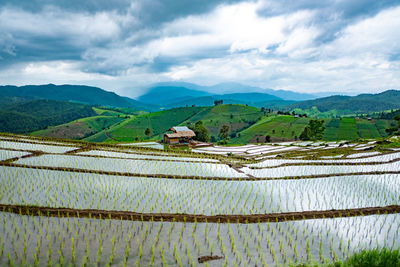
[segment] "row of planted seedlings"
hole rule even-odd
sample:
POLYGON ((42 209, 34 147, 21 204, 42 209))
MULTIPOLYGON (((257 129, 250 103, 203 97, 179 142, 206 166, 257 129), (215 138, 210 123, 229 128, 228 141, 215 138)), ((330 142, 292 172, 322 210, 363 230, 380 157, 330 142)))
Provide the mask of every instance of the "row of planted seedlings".
POLYGON ((334 162, 330 163, 326 162, 322 162, 317 165, 289 165, 274 166, 274 168, 257 168, 257 169, 246 167, 242 169, 245 173, 257 177, 269 177, 274 178, 283 177, 300 176, 325 175, 330 175, 348 173, 361 173, 398 172, 400 169, 400 161, 394 160, 396 161, 379 164, 357 164, 349 163, 335 164, 334 162))
POLYGON ((130 211, 144 213, 178 213, 211 215, 224 214, 258 214, 338 209, 399 205, 400 185, 398 181, 398 175, 371 175, 340 177, 333 177, 322 179, 279 180, 261 181, 225 181, 186 179, 145 178, 67 172, 0 166, 0 200, 2 204, 25 205, 34 205, 46 207, 60 207, 71 208, 130 211))
POLYGON ((344 258, 363 249, 382 248, 400 248, 400 215, 396 214, 327 219, 319 219, 279 222, 253 223, 244 223, 230 222, 226 223, 166 222, 118 220, 105 218, 72 218, 67 215, 58 217, 48 217, 44 214, 38 215, 22 215, 5 212, 0 212, 0 264, 14 266, 30 265, 35 266, 50 266, 58 264, 62 266, 73 264, 79 266, 93 265, 138 266, 199 266, 199 258, 206 256, 216 256, 217 260, 203 263, 207 266, 284 266, 290 263, 303 263, 312 261, 325 262, 344 258))
MULTIPOLYGON (((83 151, 98 150, 115 151, 113 152, 153 155, 153 156, 162 155, 173 157, 182 157, 197 158, 215 160, 219 160, 223 159, 226 160, 226 156, 216 155, 212 155, 205 153, 196 153, 189 151, 162 151, 162 150, 144 147, 132 146, 120 146, 112 144, 96 143, 90 143, 82 141, 52 138, 46 138, 27 136, 5 135, 10 139, 3 139, 3 142, 11 142, 30 145, 25 148, 30 151, 41 150, 39 146, 39 148, 34 145, 43 145, 67 147, 69 150, 73 150, 83 146, 83 151)), ((251 163, 252 161, 239 157, 233 156, 228 159, 231 161, 240 161, 246 163, 251 163)), ((64 151, 60 151, 60 153, 68 152, 68 149, 64 151)), ((46 150, 45 152, 52 153, 53 151, 46 150)), ((0 135, 1 140, 2 135, 0 135)))
POLYGON ((94 157, 71 155, 45 154, 38 157, 32 157, 20 159, 14 163, 18 164, 32 166, 52 167, 63 168, 72 168, 99 171, 130 173, 136 174, 140 176, 142 174, 163 175, 189 176, 198 177, 248 177, 225 164, 197 162, 185 161, 178 161, 170 159, 160 160, 125 159, 113 158, 94 157))
POLYGON ((157 155, 145 153, 126 152, 122 152, 114 150, 110 151, 111 150, 88 150, 86 151, 80 151, 73 154, 82 157, 88 157, 107 158, 114 159, 112 158, 121 159, 130 159, 145 160, 152 161, 150 160, 161 161, 167 161, 171 162, 175 161, 182 162, 188 162, 209 163, 218 163, 221 161, 204 157, 190 157, 180 156, 180 157, 172 155, 165 154, 155 154, 157 155))
POLYGON ((314 160, 292 159, 273 159, 265 160, 261 162, 254 164, 250 164, 246 165, 251 169, 262 169, 282 167, 289 166, 326 166, 335 166, 352 165, 356 166, 363 165, 377 165, 381 164, 394 163, 400 161, 400 153, 398 152, 385 153, 387 154, 376 155, 371 157, 351 159, 332 159, 314 160))
POLYGON ((7 142, 0 143, 0 147, 5 145, 5 147, 0 149, 0 157, 6 159, 15 157, 6 155, 14 152, 13 151, 21 153, 25 152, 25 154, 32 153, 43 152, 42 154, 58 155, 60 153, 67 153, 69 157, 74 155, 82 157, 108 158, 125 159, 133 159, 153 161, 184 162, 194 162, 201 163, 199 162, 210 163, 219 163, 219 160, 202 157, 200 158, 184 157, 182 156, 178 157, 174 155, 162 154, 157 154, 157 155, 145 153, 122 152, 118 152, 103 150, 97 150, 79 149, 76 147, 64 147, 47 145, 35 144, 27 144, 15 142, 5 141, 7 142))
POLYGON ((85 170, 131 173, 139 175, 143 174, 150 175, 169 175, 197 177, 215 177, 238 178, 245 178, 249 175, 258 178, 275 178, 317 176, 321 176, 325 175, 332 176, 336 174, 378 173, 392 173, 398 171, 400 166, 399 161, 395 161, 381 164, 373 164, 369 165, 365 164, 358 165, 350 164, 343 164, 319 163, 322 165, 308 165, 278 166, 268 169, 257 169, 245 167, 240 170, 234 168, 230 168, 228 164, 215 164, 218 162, 207 162, 177 161, 174 159, 165 158, 165 160, 149 160, 139 159, 109 158, 92 156, 88 155, 83 156, 46 154, 39 157, 34 157, 19 159, 16 164, 35 166, 49 167, 87 169, 85 170))
MULTIPOLYGON (((297 159, 300 157, 306 160, 315 160, 322 159, 328 156, 340 156, 341 159, 345 159, 349 156, 360 153, 360 151, 354 150, 354 147, 339 147, 331 148, 322 147, 308 151, 297 150, 289 151, 282 155, 282 157, 287 158, 297 159)), ((384 154, 393 152, 378 145, 373 148, 366 150, 369 152, 379 152, 384 154)), ((360 158, 366 158, 370 156, 364 156, 360 158)))

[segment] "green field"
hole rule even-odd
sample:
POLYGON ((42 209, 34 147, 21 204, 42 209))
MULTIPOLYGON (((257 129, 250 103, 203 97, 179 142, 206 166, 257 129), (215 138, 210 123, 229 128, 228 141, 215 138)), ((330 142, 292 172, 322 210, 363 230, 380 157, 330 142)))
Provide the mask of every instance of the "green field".
POLYGON ((269 134, 272 140, 293 140, 297 138, 303 130, 308 123, 309 119, 307 118, 295 118, 292 116, 285 115, 279 116, 274 115, 270 117, 265 117, 259 121, 255 124, 244 130, 239 133, 236 138, 234 138, 229 142, 236 144, 247 143, 251 141, 256 142, 258 137, 261 142, 262 138, 269 134))
POLYGON ((93 135, 101 131, 126 119, 126 117, 118 116, 94 116, 76 120, 65 124, 54 126, 49 127, 46 129, 38 131, 31 133, 31 135, 38 136, 43 136, 59 138, 72 139, 82 139, 89 136, 93 135))
POLYGON ((116 126, 85 139, 86 141, 99 142, 117 142, 115 141, 127 142, 141 140, 160 140, 165 132, 172 127, 179 125, 189 126, 193 125, 198 121, 202 120, 209 131, 211 136, 217 138, 220 128, 224 125, 229 125, 231 131, 235 132, 249 127, 262 117, 263 113, 259 109, 243 105, 222 105, 210 107, 191 107, 177 108, 151 113, 139 115, 126 120, 116 126), (151 135, 146 137, 145 133, 146 128, 151 129, 151 135))
MULTIPOLYGON (((203 109, 202 107, 188 107, 186 108, 178 108, 146 114, 140 115, 127 120, 116 126, 109 129, 107 133, 110 138, 108 138, 104 135, 102 141, 116 141, 126 142, 140 140, 156 140, 161 139, 163 134, 170 128, 179 124, 189 119, 203 109), (151 134, 148 138, 144 133, 147 128, 151 129, 151 134)), ((86 140, 90 142, 94 138, 101 138, 99 135, 86 140)))
POLYGON ((349 118, 343 118, 341 119, 327 119, 325 125, 326 128, 323 139, 328 141, 345 140, 355 140, 360 138, 367 139, 371 139, 383 137, 387 136, 385 129, 389 127, 390 123, 388 120, 372 120, 349 118))
MULTIPOLYGON (((219 141, 219 131, 223 125, 229 125, 230 144, 260 143, 265 141, 265 136, 269 135, 272 141, 290 141, 298 139, 301 133, 311 118, 299 117, 288 115, 264 114, 260 109, 248 106, 235 104, 229 104, 207 107, 184 107, 150 113, 135 113, 128 115, 114 109, 100 108, 92 108, 98 116, 88 117, 32 133, 32 135, 76 139, 81 139, 91 142, 127 142, 149 140, 161 140, 164 133, 174 126, 191 126, 201 120, 208 130, 213 141, 219 141), (144 132, 148 127, 152 133, 147 137, 144 132)), ((325 118, 325 131, 322 140, 331 141, 343 140, 370 139, 387 137, 385 130, 391 126, 392 121, 388 120, 376 119, 369 120, 346 117, 347 118, 325 118)))
POLYGON ((360 137, 359 136, 357 133, 356 122, 355 124, 356 120, 355 118, 342 118, 340 122, 339 127, 337 134, 337 138, 340 140, 354 140, 360 137))
MULTIPOLYGON (((310 118, 295 118, 292 116, 283 115, 279 116, 263 117, 260 121, 239 133, 236 138, 231 139, 229 143, 240 144, 252 142, 263 142, 266 135, 269 135, 273 141, 295 140, 301 133, 307 124, 310 118)), ((330 141, 344 140, 369 139, 384 137, 386 136, 385 129, 389 127, 390 122, 385 120, 371 120, 361 119, 357 120, 354 118, 344 118, 340 119, 324 119, 326 128, 324 133, 323 140, 330 141)))
POLYGON ((209 130, 211 136, 218 137, 219 131, 223 125, 228 125, 230 129, 230 132, 234 131, 235 132, 239 131, 250 126, 256 122, 262 117, 263 113, 257 108, 247 106, 243 105, 233 104, 227 105, 219 105, 217 106, 204 108, 203 110, 182 124, 189 126, 202 119, 204 126, 209 130))

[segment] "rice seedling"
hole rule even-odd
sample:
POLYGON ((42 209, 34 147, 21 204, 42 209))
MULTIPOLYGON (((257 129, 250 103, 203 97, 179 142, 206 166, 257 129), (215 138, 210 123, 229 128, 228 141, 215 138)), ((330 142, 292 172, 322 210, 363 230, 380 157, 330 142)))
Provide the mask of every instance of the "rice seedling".
MULTIPOLYGON (((399 248, 399 214, 388 214, 386 209, 377 215, 336 213, 332 216, 295 218, 289 216, 282 219, 275 218, 267 222, 243 220, 224 221, 224 216, 249 216, 272 213, 341 210, 400 204, 399 173, 362 175, 366 172, 390 172, 399 170, 399 153, 353 155, 345 159, 296 160, 292 159, 265 159, 257 163, 251 159, 228 158, 204 154, 155 151, 141 148, 109 146, 68 154, 63 153, 79 148, 81 144, 52 143, 41 140, 15 140, 11 137, 1 143, 4 149, 0 149, 0 204, 36 206, 55 209, 50 212, 17 210, 9 212, 5 207, 0 213, 0 265, 20 266, 66 265, 179 266, 196 266, 199 258, 207 257, 204 266, 216 264, 226 266, 283 266, 313 261, 322 262, 339 261, 364 249, 399 248), (251 180, 250 177, 292 177, 327 173, 330 177, 311 179, 251 180), (123 217, 117 213, 97 214, 98 210, 139 213, 141 217, 123 217), (157 215, 183 215, 177 220, 166 221, 157 215), (202 215, 222 216, 216 221, 207 221, 202 215), (44 153, 22 158, 33 151, 40 151, 44 153), (10 165, 7 160, 27 166, 10 165), (121 175, 125 172, 140 175, 136 176, 121 175), (346 176, 334 176, 347 172, 353 174, 346 176), (58 168, 53 170, 42 168, 47 166, 58 168), (197 215, 194 220, 187 220, 192 215, 197 215), (88 215, 83 216, 85 210, 91 210, 88 215), (61 208, 72 209, 65 212, 61 208)), ((249 150, 252 155, 273 150, 285 151, 283 147, 234 148, 239 153, 249 150)), ((215 152, 222 152, 226 148, 216 148, 215 152)))

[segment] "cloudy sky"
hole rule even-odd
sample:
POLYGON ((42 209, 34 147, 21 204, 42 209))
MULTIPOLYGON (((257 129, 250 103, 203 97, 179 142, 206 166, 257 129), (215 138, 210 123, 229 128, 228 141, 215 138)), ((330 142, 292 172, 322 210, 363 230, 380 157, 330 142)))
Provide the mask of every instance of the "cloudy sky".
POLYGON ((141 93, 140 89, 149 84, 164 81, 183 81, 206 85, 228 82, 236 82, 265 88, 284 89, 302 92, 378 92, 392 88, 400 90, 400 0, 376 0, 276 0, 243 1, 239 0, 112 0, 0 0, 0 84, 24 84, 65 83, 93 85, 134 97, 141 93))

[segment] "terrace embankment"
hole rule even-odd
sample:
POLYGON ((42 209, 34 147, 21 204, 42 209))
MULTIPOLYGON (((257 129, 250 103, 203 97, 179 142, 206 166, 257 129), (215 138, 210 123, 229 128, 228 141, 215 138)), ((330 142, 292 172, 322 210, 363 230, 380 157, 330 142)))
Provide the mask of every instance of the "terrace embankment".
POLYGON ((356 166, 377 165, 381 165, 391 163, 399 162, 400 158, 382 162, 375 162, 377 161, 371 162, 331 162, 327 163, 323 162, 314 162, 294 163, 283 163, 279 165, 271 166, 261 166, 263 167, 257 166, 250 166, 249 169, 255 169, 253 170, 262 169, 273 169, 282 167, 295 166, 356 166))
POLYGON ((13 160, 17 160, 19 158, 13 158, 13 159, 0 162, 0 166, 25 168, 34 169, 48 170, 69 172, 84 173, 89 173, 105 175, 110 175, 130 177, 158 178, 173 179, 182 179, 205 180, 230 181, 255 181, 278 180, 286 180, 309 179, 325 178, 334 177, 344 176, 367 175, 399 174, 400 174, 400 171, 383 171, 361 172, 338 173, 295 176, 267 177, 255 177, 246 173, 246 177, 222 177, 200 176, 176 175, 157 173, 151 174, 135 173, 112 171, 94 170, 86 169, 82 169, 67 167, 45 166, 28 165, 15 163, 9 161, 13 160))
POLYGON ((381 207, 373 207, 350 209, 333 210, 311 211, 296 212, 276 213, 263 214, 243 215, 216 215, 212 216, 187 214, 159 213, 140 213, 125 211, 113 211, 85 209, 56 208, 32 206, 12 205, 0 204, 0 210, 7 212, 23 215, 55 217, 84 217, 102 219, 113 219, 139 221, 163 221, 186 222, 195 222, 230 223, 247 223, 270 222, 275 222, 316 219, 362 216, 380 214, 391 214, 400 213, 400 205, 393 205, 381 207))

